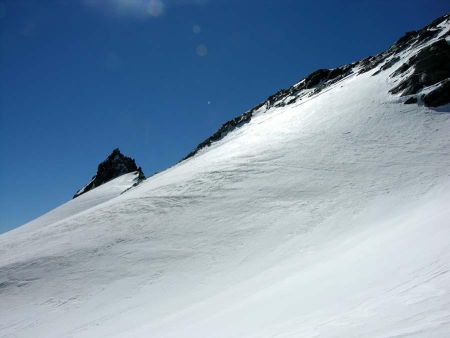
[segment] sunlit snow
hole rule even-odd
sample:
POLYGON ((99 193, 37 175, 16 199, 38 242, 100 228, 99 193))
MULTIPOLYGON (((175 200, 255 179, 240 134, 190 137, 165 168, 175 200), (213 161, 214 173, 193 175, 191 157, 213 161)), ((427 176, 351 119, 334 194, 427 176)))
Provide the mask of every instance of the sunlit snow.
POLYGON ((404 105, 399 97, 387 94, 393 83, 388 71, 372 77, 373 71, 360 75, 352 75, 314 96, 257 114, 251 121, 190 159, 150 178, 122 194, 133 183, 133 173, 123 176, 85 194, 37 220, 0 236, 0 337, 154 337, 228 337, 448 337, 450 330, 450 110, 448 106, 434 110, 416 105, 404 105))

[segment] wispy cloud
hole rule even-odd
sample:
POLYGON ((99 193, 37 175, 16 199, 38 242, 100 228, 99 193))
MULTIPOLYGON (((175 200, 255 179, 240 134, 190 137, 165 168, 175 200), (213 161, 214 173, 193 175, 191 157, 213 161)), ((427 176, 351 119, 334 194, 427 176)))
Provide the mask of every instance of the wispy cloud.
POLYGON ((139 18, 154 18, 159 17, 165 14, 168 6, 171 5, 202 5, 206 4, 208 0, 82 0, 86 6, 99 10, 109 15, 130 17, 139 18))
POLYGON ((166 5, 162 0, 83 0, 83 3, 87 6, 103 12, 110 15, 130 17, 140 18, 151 17, 158 17, 164 14, 166 5))

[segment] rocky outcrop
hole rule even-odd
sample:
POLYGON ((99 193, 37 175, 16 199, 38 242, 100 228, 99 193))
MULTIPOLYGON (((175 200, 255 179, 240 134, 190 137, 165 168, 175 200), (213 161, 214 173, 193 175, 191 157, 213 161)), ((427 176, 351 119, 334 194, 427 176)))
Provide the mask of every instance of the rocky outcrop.
POLYGON ((91 180, 88 184, 76 192, 73 198, 75 198, 113 179, 125 174, 133 172, 137 172, 138 176, 137 180, 139 182, 145 179, 145 176, 141 168, 136 166, 135 160, 129 157, 123 155, 117 147, 106 159, 98 165, 97 173, 91 180))
POLYGON ((247 123, 251 120, 253 113, 257 108, 255 108, 223 124, 213 135, 202 142, 191 152, 182 160, 184 160, 194 155, 201 149, 205 147, 209 146, 214 142, 219 140, 226 136, 229 132, 247 123))
MULTIPOLYGON (((411 47, 416 47, 438 37, 440 38, 432 43, 424 47, 416 54, 411 57, 399 67, 396 71, 390 75, 394 78, 400 78, 400 82, 395 87, 390 90, 390 93, 408 97, 404 104, 412 104, 420 102, 429 107, 437 107, 450 103, 450 47, 446 39, 448 38, 449 32, 439 35, 441 31, 441 24, 450 19, 450 15, 448 14, 437 19, 420 30, 407 33, 389 49, 397 53, 411 47)), ((392 57, 374 75, 384 70, 388 63, 393 61, 392 57)), ((395 56, 395 63, 400 61, 398 56, 395 56)))
POLYGON ((400 60, 399 54, 410 47, 417 46, 426 42, 437 36, 439 32, 438 26, 443 22, 449 18, 449 15, 444 15, 418 31, 412 31, 408 32, 395 43, 387 50, 375 56, 372 56, 359 62, 360 68, 360 74, 369 71, 382 64, 379 70, 372 75, 376 75, 382 71, 387 70, 400 60))
POLYGON ((412 57, 406 62, 399 67, 397 71, 393 73, 393 76, 398 76, 403 74, 410 70, 412 71, 396 86, 390 92, 394 94, 399 93, 404 96, 416 94, 423 89, 447 79, 450 78, 450 47, 445 39, 441 39, 426 47, 412 57))
POLYGON ((430 107, 436 107, 441 106, 446 104, 450 104, 450 79, 447 79, 444 81, 436 88, 423 96, 422 99, 425 105, 429 106, 430 107))

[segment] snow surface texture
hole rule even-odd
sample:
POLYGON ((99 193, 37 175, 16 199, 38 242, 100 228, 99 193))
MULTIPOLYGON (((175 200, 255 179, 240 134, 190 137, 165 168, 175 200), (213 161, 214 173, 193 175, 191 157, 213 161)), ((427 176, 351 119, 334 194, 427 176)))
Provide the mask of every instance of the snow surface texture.
POLYGON ((133 178, 130 174, 107 183, 28 224, 0 236, 0 337, 136 337, 215 337, 277 337, 448 337, 450 332, 450 106, 430 109, 420 105, 403 105, 404 98, 387 94, 394 84, 389 70, 372 77, 379 67, 363 74, 355 73, 311 97, 304 97, 288 105, 259 112, 247 123, 193 157, 143 182, 138 186, 118 196, 133 178))

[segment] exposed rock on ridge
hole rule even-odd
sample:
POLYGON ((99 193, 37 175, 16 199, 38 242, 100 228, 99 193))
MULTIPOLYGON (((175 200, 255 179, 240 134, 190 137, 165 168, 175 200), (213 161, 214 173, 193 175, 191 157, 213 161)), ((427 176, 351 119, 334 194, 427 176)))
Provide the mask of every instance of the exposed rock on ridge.
MULTIPOLYGON (((282 89, 269 97, 263 102, 241 115, 223 124, 213 135, 202 142, 182 160, 187 159, 195 155, 202 149, 221 139, 233 130, 242 126, 250 121, 255 112, 261 109, 266 110, 272 107, 281 107, 292 103, 303 97, 307 97, 317 94, 325 88, 341 80, 354 73, 361 74, 379 68, 371 75, 376 75, 389 69, 394 65, 401 61, 400 53, 412 47, 417 47, 437 37, 441 30, 440 25, 450 19, 450 14, 446 14, 420 30, 408 32, 387 50, 381 53, 347 65, 332 69, 319 69, 288 89, 282 89)), ((450 60, 449 47, 446 39, 450 33, 447 32, 436 42, 422 50, 399 68, 414 69, 411 76, 403 80, 390 92, 394 94, 402 91, 402 96, 417 94, 424 88, 435 84, 434 90, 421 95, 421 99, 426 106, 435 107, 450 103, 450 77, 449 70, 450 60)), ((410 97, 404 103, 418 103, 417 97, 410 97)), ((399 75, 397 71, 390 76, 395 77, 399 75)))
POLYGON ((422 99, 425 105, 432 107, 437 107, 446 104, 450 103, 450 78, 445 79, 447 80, 442 81, 442 82, 437 88, 422 96, 422 99))
MULTIPOLYGON (((405 77, 398 85, 390 91, 394 94, 399 93, 403 96, 417 94, 423 89, 441 82, 450 79, 450 47, 445 39, 440 39, 430 45, 424 48, 417 54, 413 56, 391 75, 398 76, 410 71, 410 74, 405 77)), ((430 106, 434 106, 450 102, 450 91, 443 92, 440 86, 427 96, 439 96, 439 98, 431 100, 424 100, 425 104, 430 106)))
POLYGON ((107 159, 99 164, 98 167, 97 173, 86 186, 77 191, 73 197, 73 199, 113 179, 125 174, 133 172, 138 172, 137 183, 145 179, 145 177, 141 167, 137 167, 135 160, 129 157, 123 155, 117 147, 107 158, 107 159))
POLYGON ((341 80, 352 73, 352 67, 354 63, 333 69, 320 69, 310 74, 306 78, 295 85, 287 89, 283 89, 270 96, 263 102, 241 115, 223 124, 213 135, 202 142, 182 160, 188 159, 193 156, 200 150, 205 147, 209 146, 214 142, 220 140, 233 130, 242 126, 250 121, 254 113, 260 109, 268 109, 272 107, 281 107, 296 101, 299 98, 305 96, 312 96, 333 83, 337 82, 341 80))

